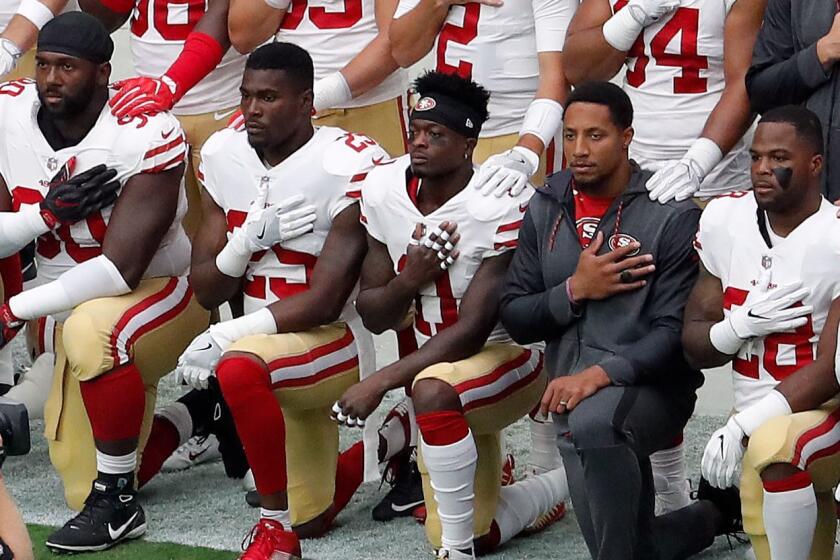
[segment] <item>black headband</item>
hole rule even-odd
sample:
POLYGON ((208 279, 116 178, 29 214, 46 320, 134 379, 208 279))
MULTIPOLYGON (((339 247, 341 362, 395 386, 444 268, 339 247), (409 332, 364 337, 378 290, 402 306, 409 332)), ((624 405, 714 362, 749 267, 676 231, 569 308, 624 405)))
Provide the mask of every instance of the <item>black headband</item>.
POLYGON ((95 17, 82 12, 74 11, 59 15, 43 26, 39 34, 37 48, 37 52, 55 52, 87 60, 94 63, 101 64, 109 61, 113 53, 114 45, 110 35, 102 24, 95 17))
POLYGON ((473 138, 478 138, 482 123, 479 117, 472 108, 451 97, 435 93, 430 93, 420 98, 410 114, 410 120, 418 119, 431 121, 441 124, 466 137, 473 138))

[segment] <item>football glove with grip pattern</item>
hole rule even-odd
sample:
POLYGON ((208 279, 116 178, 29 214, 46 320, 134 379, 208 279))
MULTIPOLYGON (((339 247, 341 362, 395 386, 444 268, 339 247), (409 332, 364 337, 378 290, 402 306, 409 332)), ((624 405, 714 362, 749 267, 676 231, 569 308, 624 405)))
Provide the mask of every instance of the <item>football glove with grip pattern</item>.
POLYGON ((117 174, 116 170, 107 168, 103 163, 77 175, 63 180, 61 176, 67 173, 68 168, 71 174, 73 163, 69 162, 56 178, 52 181, 48 193, 40 204, 41 214, 46 223, 51 229, 62 223, 73 223, 83 220, 92 214, 113 204, 116 199, 120 184, 115 178, 117 174))

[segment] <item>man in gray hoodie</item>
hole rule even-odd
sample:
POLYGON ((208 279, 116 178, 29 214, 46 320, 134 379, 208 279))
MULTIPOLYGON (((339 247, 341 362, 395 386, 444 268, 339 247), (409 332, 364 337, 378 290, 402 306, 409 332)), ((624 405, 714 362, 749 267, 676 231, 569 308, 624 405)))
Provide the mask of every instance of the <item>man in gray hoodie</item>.
POLYGON ((508 272, 501 308, 502 323, 518 343, 546 342, 546 366, 552 379, 541 402, 542 413, 553 412, 576 515, 593 559, 683 558, 710 545, 715 535, 733 529, 738 511, 737 495, 705 491, 699 502, 654 520, 654 490, 649 455, 674 443, 691 415, 703 374, 687 365, 683 355, 680 337, 684 306, 699 269, 692 243, 701 211, 691 202, 658 203, 647 198, 645 184, 650 175, 629 159, 627 150, 632 138, 632 106, 626 94, 618 87, 602 81, 579 85, 567 102, 563 136, 564 152, 570 168, 551 177, 532 199, 520 231, 519 246, 508 272))

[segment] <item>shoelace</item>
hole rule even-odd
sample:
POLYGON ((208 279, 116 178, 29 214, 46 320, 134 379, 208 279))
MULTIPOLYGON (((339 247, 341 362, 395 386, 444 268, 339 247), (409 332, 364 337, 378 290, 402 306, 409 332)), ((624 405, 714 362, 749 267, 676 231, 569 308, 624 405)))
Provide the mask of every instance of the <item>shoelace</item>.
POLYGON ((97 511, 106 510, 110 504, 107 494, 93 490, 85 501, 83 509, 72 519, 70 523, 91 524, 95 521, 97 511))

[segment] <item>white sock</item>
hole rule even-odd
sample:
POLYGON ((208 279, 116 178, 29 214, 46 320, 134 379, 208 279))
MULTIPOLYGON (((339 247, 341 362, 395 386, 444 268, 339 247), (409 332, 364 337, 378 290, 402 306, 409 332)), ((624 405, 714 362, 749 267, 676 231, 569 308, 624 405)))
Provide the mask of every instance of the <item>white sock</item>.
POLYGON ((445 446, 428 445, 420 434, 420 444, 424 462, 428 471, 436 502, 442 529, 442 547, 446 549, 472 549, 474 536, 474 481, 478 454, 471 430, 462 440, 445 446))
POLYGON ((186 405, 177 401, 154 413, 168 421, 176 428, 179 435, 179 446, 184 444, 193 434, 193 421, 186 405))
POLYGON ((51 352, 39 356, 28 371, 22 377, 17 385, 11 388, 6 397, 24 404, 31 420, 43 418, 44 406, 50 391, 54 374, 55 356, 51 352))
POLYGON ((674 447, 656 452, 650 456, 650 460, 654 478, 656 482, 657 493, 656 498, 656 513, 659 515, 680 509, 690 504, 690 489, 685 464, 684 445, 681 443, 674 447))
POLYGON ((809 557, 818 514, 817 502, 813 484, 804 488, 780 492, 772 492, 764 491, 763 514, 765 527, 772 560, 802 560, 809 557))
POLYGON ((540 474, 562 467, 562 461, 557 444, 555 427, 551 418, 544 420, 538 420, 529 417, 529 424, 531 436, 531 448, 529 454, 527 466, 529 474, 540 474))
POLYGON ((137 464, 137 454, 136 450, 124 455, 109 455, 97 450, 96 455, 97 470, 103 474, 118 475, 132 473, 135 471, 137 464))
POLYGON ((0 384, 4 384, 8 386, 14 386, 13 348, 13 345, 8 345, 1 349, 0 350, 0 384))
POLYGON ((289 509, 283 510, 275 510, 264 508, 260 508, 260 515, 261 519, 266 519, 275 521, 281 524, 284 530, 291 531, 292 529, 289 509))
POLYGON ((569 495, 568 483, 564 468, 558 468, 539 475, 530 476, 509 486, 501 487, 499 500, 495 516, 495 520, 500 531, 500 544, 508 541, 549 511, 561 501, 568 499, 569 495))

